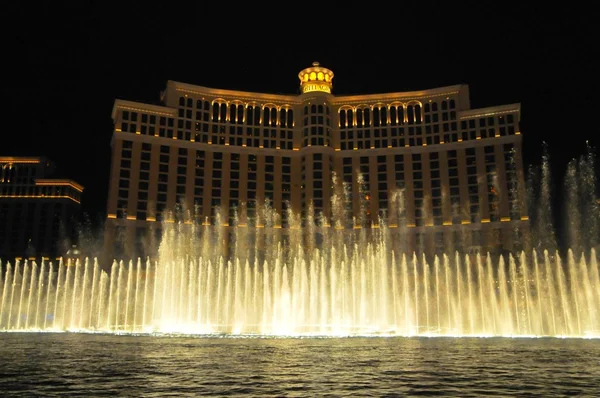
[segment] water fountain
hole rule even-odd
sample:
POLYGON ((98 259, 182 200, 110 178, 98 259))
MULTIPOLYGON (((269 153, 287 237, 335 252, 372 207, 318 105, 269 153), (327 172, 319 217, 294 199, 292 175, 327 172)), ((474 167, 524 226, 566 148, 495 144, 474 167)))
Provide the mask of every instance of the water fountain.
POLYGON ((599 225, 592 157, 571 163, 566 180, 571 207, 569 215, 569 250, 562 257, 557 249, 551 219, 547 162, 542 167, 542 183, 536 207, 533 250, 499 257, 452 252, 431 258, 397 250, 396 236, 382 220, 377 229, 343 229, 340 220, 333 219, 330 228, 317 227, 316 220, 309 219, 303 227, 297 215, 289 214, 291 226, 286 233, 273 225, 277 215, 266 206, 262 212, 262 228, 234 228, 230 238, 226 227, 166 222, 158 261, 114 262, 108 273, 94 260, 41 263, 29 262, 0 265, 0 331, 68 331, 122 333, 149 333, 286 335, 521 336, 600 337, 600 279, 597 253, 593 246, 598 243, 599 225))

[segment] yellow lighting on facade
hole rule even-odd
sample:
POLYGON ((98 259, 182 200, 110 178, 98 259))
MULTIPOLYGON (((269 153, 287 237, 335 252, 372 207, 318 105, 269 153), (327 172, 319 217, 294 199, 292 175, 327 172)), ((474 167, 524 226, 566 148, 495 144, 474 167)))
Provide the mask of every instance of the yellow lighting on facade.
POLYGON ((326 68, 320 66, 319 62, 314 62, 312 66, 301 71, 298 75, 300 81, 301 91, 302 93, 315 92, 320 92, 331 93, 332 81, 334 75, 332 71, 326 68))
POLYGON ((510 217, 501 217, 501 221, 503 222, 507 222, 510 221, 510 217))
POLYGON ((64 195, 0 195, 0 198, 21 199, 68 199, 80 205, 80 201, 70 196, 64 195))
POLYGON ((6 157, 0 157, 0 163, 5 163, 26 164, 37 164, 41 162, 40 159, 30 158, 7 157, 6 157))
POLYGON ((115 219, 117 218, 116 214, 109 214, 108 213, 107 218, 111 219, 115 219))
POLYGON ((83 186, 80 185, 72 181, 68 180, 57 180, 45 179, 43 180, 36 180, 35 183, 36 186, 68 186, 78 191, 79 192, 83 192, 83 186))
POLYGON ((331 93, 331 87, 326 84, 307 84, 302 86, 302 91, 304 93, 319 91, 322 92, 331 93))

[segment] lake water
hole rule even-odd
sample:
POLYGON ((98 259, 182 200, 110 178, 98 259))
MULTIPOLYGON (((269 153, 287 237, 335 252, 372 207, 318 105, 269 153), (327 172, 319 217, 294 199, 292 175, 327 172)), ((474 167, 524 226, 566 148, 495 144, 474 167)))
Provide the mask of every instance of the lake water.
POLYGON ((422 338, 379 337, 367 338, 260 338, 136 336, 57 333, 0 333, 0 395, 4 397, 19 396, 178 396, 377 396, 556 396, 569 395, 598 396, 600 392, 600 340, 596 339, 422 338))

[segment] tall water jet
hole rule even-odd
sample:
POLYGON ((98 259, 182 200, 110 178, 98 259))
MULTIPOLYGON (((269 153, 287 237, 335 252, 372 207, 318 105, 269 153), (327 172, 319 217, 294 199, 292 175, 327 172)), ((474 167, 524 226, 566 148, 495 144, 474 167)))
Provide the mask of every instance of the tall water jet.
POLYGON ((541 252, 547 250, 554 252, 557 248, 557 244, 554 226, 552 207, 552 182, 548 149, 545 144, 542 159, 542 163, 539 169, 534 168, 530 169, 528 179, 528 197, 531 208, 530 213, 534 218, 532 232, 533 244, 536 249, 541 252))
POLYGON ((586 155, 581 157, 579 162, 580 184, 580 196, 579 207, 585 216, 583 217, 582 230, 585 231, 583 242, 583 247, 597 247, 600 243, 600 205, 598 202, 598 179, 596 173, 596 165, 595 152, 588 142, 586 155))
POLYGON ((576 253, 581 253, 582 237, 582 232, 585 233, 581 228, 583 223, 581 210, 579 205, 581 197, 581 193, 579 189, 579 182, 577 172, 577 160, 573 160, 568 163, 565 179, 565 192, 567 196, 565 214, 566 218, 565 222, 567 238, 567 246, 576 253))

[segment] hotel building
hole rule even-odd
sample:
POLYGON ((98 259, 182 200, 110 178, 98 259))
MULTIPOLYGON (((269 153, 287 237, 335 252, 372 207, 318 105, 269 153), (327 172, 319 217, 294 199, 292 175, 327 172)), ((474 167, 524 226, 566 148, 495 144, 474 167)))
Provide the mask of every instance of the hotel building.
POLYGON ((83 187, 74 181, 66 179, 50 179, 55 169, 55 165, 45 157, 0 157, 0 259, 11 262, 18 258, 40 259, 44 258, 53 260, 66 254, 68 247, 63 247, 63 238, 68 235, 74 217, 79 211, 83 187))
POLYGON ((289 209, 305 220, 310 211, 326 216, 317 227, 342 229, 377 228, 383 223, 392 231, 405 231, 407 251, 420 250, 447 252, 448 247, 487 251, 512 250, 522 241, 518 235, 528 230, 521 153, 522 139, 519 128, 520 104, 501 105, 482 109, 471 109, 467 84, 416 91, 369 95, 332 95, 334 72, 316 63, 298 73, 300 88, 298 95, 281 95, 217 89, 170 81, 161 95, 162 106, 117 99, 112 112, 114 127, 105 242, 107 251, 117 257, 145 256, 156 250, 162 222, 178 221, 166 218, 167 212, 180 204, 193 211, 197 223, 210 224, 219 223, 230 228, 265 228, 256 210, 266 199, 280 216, 272 226, 284 230, 290 226, 289 209), (336 192, 342 192, 344 205, 332 205, 336 192))

